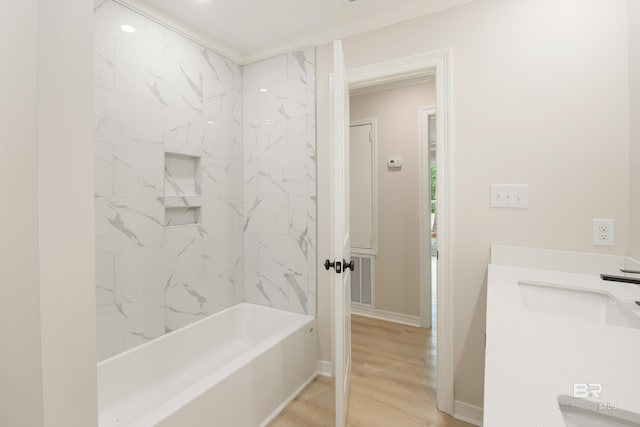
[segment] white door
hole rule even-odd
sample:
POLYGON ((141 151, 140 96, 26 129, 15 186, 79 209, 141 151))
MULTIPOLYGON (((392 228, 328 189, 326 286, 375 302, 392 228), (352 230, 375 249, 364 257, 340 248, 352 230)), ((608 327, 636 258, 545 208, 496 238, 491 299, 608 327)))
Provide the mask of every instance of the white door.
POLYGON ((350 275, 353 265, 350 259, 349 206, 349 175, 348 171, 349 159, 349 95, 341 41, 335 41, 333 46, 334 52, 334 68, 331 80, 331 122, 332 190, 332 259, 325 262, 325 268, 331 269, 332 277, 334 328, 334 355, 336 410, 336 427, 342 427, 346 425, 351 364, 351 327, 350 308, 351 296, 350 275), (335 262, 332 268, 330 262, 335 262))

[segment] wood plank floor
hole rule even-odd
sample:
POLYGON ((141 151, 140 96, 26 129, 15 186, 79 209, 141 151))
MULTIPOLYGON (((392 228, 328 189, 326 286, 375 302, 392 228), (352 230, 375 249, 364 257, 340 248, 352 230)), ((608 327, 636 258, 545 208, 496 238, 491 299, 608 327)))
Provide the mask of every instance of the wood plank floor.
MULTIPOLYGON (((424 329, 353 315, 352 320, 352 371, 347 426, 352 427, 411 427, 415 426, 442 427, 465 427, 470 426, 436 410, 436 366, 436 338, 430 329, 424 329)), ((269 426, 274 427, 306 426, 311 427, 330 427, 334 425, 334 384, 332 378, 318 377, 293 400, 269 426)))

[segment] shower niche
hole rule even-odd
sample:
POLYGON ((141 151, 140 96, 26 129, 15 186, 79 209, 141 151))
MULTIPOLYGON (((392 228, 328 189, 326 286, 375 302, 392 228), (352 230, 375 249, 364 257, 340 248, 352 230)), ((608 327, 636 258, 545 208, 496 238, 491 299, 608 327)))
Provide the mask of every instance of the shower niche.
POLYGON ((195 225, 200 223, 202 205, 201 200, 200 157, 170 152, 165 152, 164 163, 164 226, 169 227, 195 225))

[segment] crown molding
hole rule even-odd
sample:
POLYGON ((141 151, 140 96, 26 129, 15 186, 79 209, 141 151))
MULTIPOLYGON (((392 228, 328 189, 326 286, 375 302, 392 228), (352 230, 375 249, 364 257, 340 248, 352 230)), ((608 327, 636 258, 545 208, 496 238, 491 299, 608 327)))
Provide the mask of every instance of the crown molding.
POLYGON ((319 46, 337 40, 341 40, 374 30, 386 27, 423 16, 475 2, 476 0, 455 0, 453 1, 448 1, 438 5, 432 5, 424 8, 403 13, 399 13, 391 17, 386 17, 369 21, 367 23, 355 25, 346 25, 339 27, 335 27, 322 31, 313 32, 289 41, 271 46, 267 48, 254 50, 245 54, 245 63, 251 63, 289 52, 292 50, 310 46, 319 46))
POLYGON ((261 49, 245 52, 233 48, 192 27, 188 24, 164 12, 145 0, 112 0, 176 32, 198 44, 211 50, 241 65, 245 65, 305 47, 323 45, 337 39, 343 39, 399 23, 444 10, 453 8, 477 1, 478 0, 440 0, 436 5, 432 4, 419 10, 400 12, 390 17, 386 16, 382 18, 372 19, 365 23, 354 25, 345 25, 314 32, 261 49))
POLYGON ((189 25, 162 11, 144 0, 112 0, 115 2, 122 5, 147 18, 159 24, 172 30, 194 42, 225 57, 241 65, 244 65, 244 57, 243 53, 195 29, 189 25))

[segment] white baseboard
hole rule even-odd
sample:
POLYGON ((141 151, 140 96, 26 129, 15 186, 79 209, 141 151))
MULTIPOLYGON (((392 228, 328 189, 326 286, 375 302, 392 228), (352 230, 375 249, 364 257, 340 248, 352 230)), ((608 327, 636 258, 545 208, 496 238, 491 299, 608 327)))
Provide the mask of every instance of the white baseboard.
POLYGON ((354 314, 377 319, 416 327, 420 327, 420 317, 398 313, 390 312, 352 304, 351 311, 354 314))
POLYGON ((317 363, 317 367, 316 374, 320 376, 329 377, 333 377, 333 369, 332 362, 320 360, 318 360, 317 363))
POLYGON ((455 400, 454 405, 454 412, 453 417, 459 420, 464 421, 477 426, 483 426, 483 408, 463 402, 455 400))
POLYGON ((296 396, 301 393, 303 389, 309 385, 317 376, 315 372, 310 376, 280 405, 258 426, 261 427, 265 427, 269 425, 287 406, 290 403, 294 400, 296 396))

